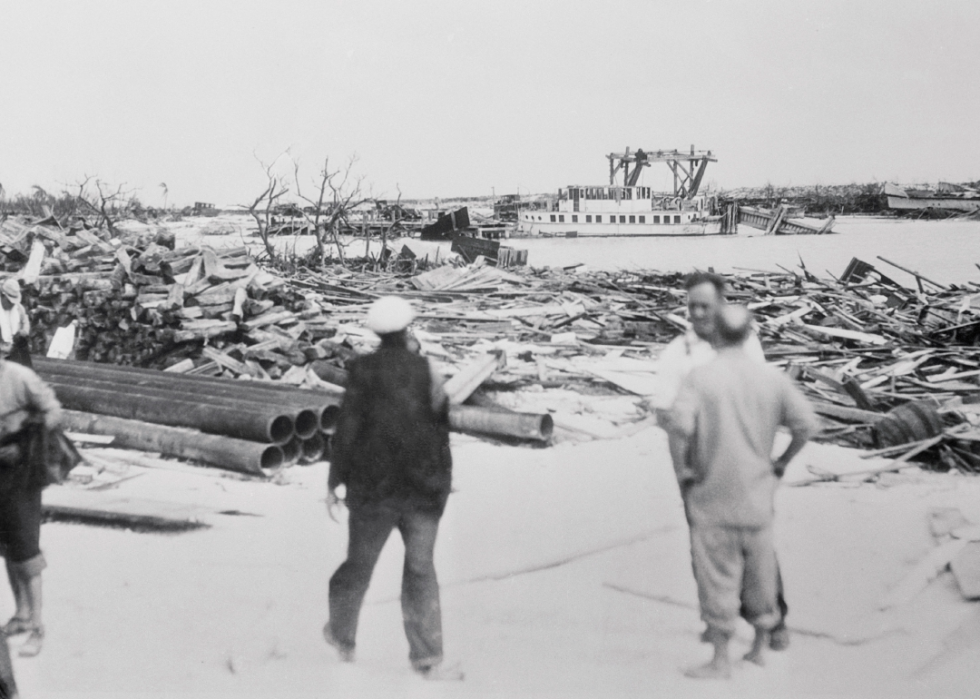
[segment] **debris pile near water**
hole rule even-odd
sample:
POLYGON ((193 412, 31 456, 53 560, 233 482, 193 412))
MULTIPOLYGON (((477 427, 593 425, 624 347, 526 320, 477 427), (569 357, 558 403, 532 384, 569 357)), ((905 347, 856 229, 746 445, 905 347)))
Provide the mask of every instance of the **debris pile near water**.
MULTIPOLYGON (((370 350, 377 340, 361 325, 369 305, 381 295, 396 294, 412 300, 417 310, 416 334, 424 352, 440 361, 448 374, 491 349, 504 349, 510 360, 484 384, 487 389, 568 388, 581 393, 653 393, 656 382, 656 355, 685 326, 683 275, 648 272, 591 272, 582 267, 501 269, 484 265, 443 266, 415 275, 411 264, 386 273, 335 266, 283 275, 261 268, 244 249, 169 248, 149 236, 113 240, 103 230, 63 230, 52 221, 28 223, 5 221, 0 225, 0 247, 7 271, 20 274, 34 327, 32 350, 44 353, 56 328, 77 321, 76 358, 185 372, 313 385, 330 381, 352 356, 370 350)), ((970 473, 980 470, 976 424, 980 411, 980 284, 949 286, 917 276, 918 289, 902 286, 868 263, 854 260, 841 279, 819 278, 806 270, 728 274, 733 300, 748 304, 754 313, 767 358, 795 375, 828 422, 822 438, 850 445, 892 447, 910 441, 910 448, 936 439, 915 457, 970 473)))

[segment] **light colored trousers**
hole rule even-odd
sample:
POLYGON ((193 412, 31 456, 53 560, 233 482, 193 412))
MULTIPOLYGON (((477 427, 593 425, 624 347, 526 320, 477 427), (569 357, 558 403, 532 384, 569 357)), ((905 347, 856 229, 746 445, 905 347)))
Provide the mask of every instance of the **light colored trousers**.
POLYGON ((778 576, 772 526, 757 528, 706 526, 692 525, 690 531, 693 570, 697 585, 702 618, 713 632, 728 636, 734 632, 740 609, 744 605, 745 617, 753 626, 769 630, 778 623, 780 616, 776 602, 778 576))

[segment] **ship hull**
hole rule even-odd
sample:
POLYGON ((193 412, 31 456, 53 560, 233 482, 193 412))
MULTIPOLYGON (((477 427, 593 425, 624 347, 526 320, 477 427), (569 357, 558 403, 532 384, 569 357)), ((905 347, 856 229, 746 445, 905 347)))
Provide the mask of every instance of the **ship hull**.
POLYGON ((720 235, 722 231, 720 220, 705 220, 674 224, 655 224, 581 223, 534 221, 521 220, 516 233, 519 236, 564 237, 661 237, 720 235))

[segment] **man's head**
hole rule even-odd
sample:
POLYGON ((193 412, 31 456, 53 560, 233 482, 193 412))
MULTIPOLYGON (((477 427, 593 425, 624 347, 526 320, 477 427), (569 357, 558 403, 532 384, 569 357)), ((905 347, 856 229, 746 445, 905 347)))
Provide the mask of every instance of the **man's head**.
POLYGON ((0 286, 0 299, 3 303, 3 307, 9 309, 12 305, 21 302, 21 293, 20 286, 17 280, 13 278, 7 278, 0 286))
POLYGON ((382 338, 387 335, 402 333, 408 328, 414 318, 414 312, 409 302, 399 297, 388 296, 380 298, 373 303, 368 312, 366 320, 367 328, 382 338))
POLYGON ((724 304, 717 309, 715 321, 716 331, 716 343, 719 348, 741 346, 749 334, 751 326, 751 315, 745 306, 724 304))
POLYGON ((694 331, 700 338, 710 341, 714 340, 715 328, 715 321, 718 310, 724 303, 725 280, 717 274, 702 272, 695 272, 685 277, 684 286, 687 291, 688 316, 694 331))

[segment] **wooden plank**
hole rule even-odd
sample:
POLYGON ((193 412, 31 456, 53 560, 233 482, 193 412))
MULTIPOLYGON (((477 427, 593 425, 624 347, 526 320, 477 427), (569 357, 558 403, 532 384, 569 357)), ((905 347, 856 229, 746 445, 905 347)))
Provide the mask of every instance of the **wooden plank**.
POLYGON ((19 276, 24 283, 30 285, 35 284, 39 276, 46 253, 46 249, 42 241, 36 238, 33 242, 28 260, 21 271, 19 276))
POLYGON ((204 347, 201 352, 202 356, 238 374, 248 373, 246 366, 241 362, 216 349, 209 347, 204 347))
POLYGON ((450 404, 460 404, 468 398, 494 371, 505 366, 506 362, 506 355, 501 351, 496 351, 479 358, 464 367, 445 383, 443 388, 449 399, 450 404))
POLYGON ((888 342, 883 336, 877 335, 839 328, 826 327, 807 324, 800 324, 800 326, 814 332, 832 337, 853 340, 873 345, 886 345, 888 342))
POLYGON ((658 378, 649 374, 643 375, 597 368, 586 369, 590 373, 629 392, 643 396, 657 395, 662 388, 662 384, 658 378))
POLYGON ((910 601, 950 564, 970 542, 958 539, 954 539, 933 549, 922 559, 912 569, 879 603, 879 609, 886 609, 904 604, 910 601))
POLYGON ((947 436, 942 434, 919 443, 897 458, 882 467, 855 471, 837 473, 829 472, 822 473, 816 477, 792 482, 786 485, 793 486, 805 486, 815 483, 834 481, 847 477, 859 476, 865 479, 870 477, 911 467, 918 465, 907 463, 911 458, 942 441, 947 436))
POLYGON ((234 317, 240 321, 244 316, 244 304, 247 299, 247 293, 245 289, 241 287, 236 288, 233 303, 233 307, 231 312, 234 317))
POLYGON ((848 421, 869 424, 873 424, 885 418, 887 414, 870 411, 827 403, 813 402, 811 407, 819 414, 848 421))
POLYGON ((184 503, 150 500, 100 491, 94 491, 56 485, 48 487, 43 493, 43 509, 46 515, 112 524, 170 530, 185 530, 209 526, 202 519, 209 514, 214 514, 213 510, 184 503))
POLYGON ((296 321, 296 316, 292 312, 286 311, 266 313, 260 316, 255 317, 241 324, 247 331, 252 330, 273 324, 277 324, 286 321, 296 321))
POLYGON ((184 373, 189 371, 195 367, 193 359, 187 358, 175 364, 170 366, 163 370, 164 372, 177 373, 184 373))

